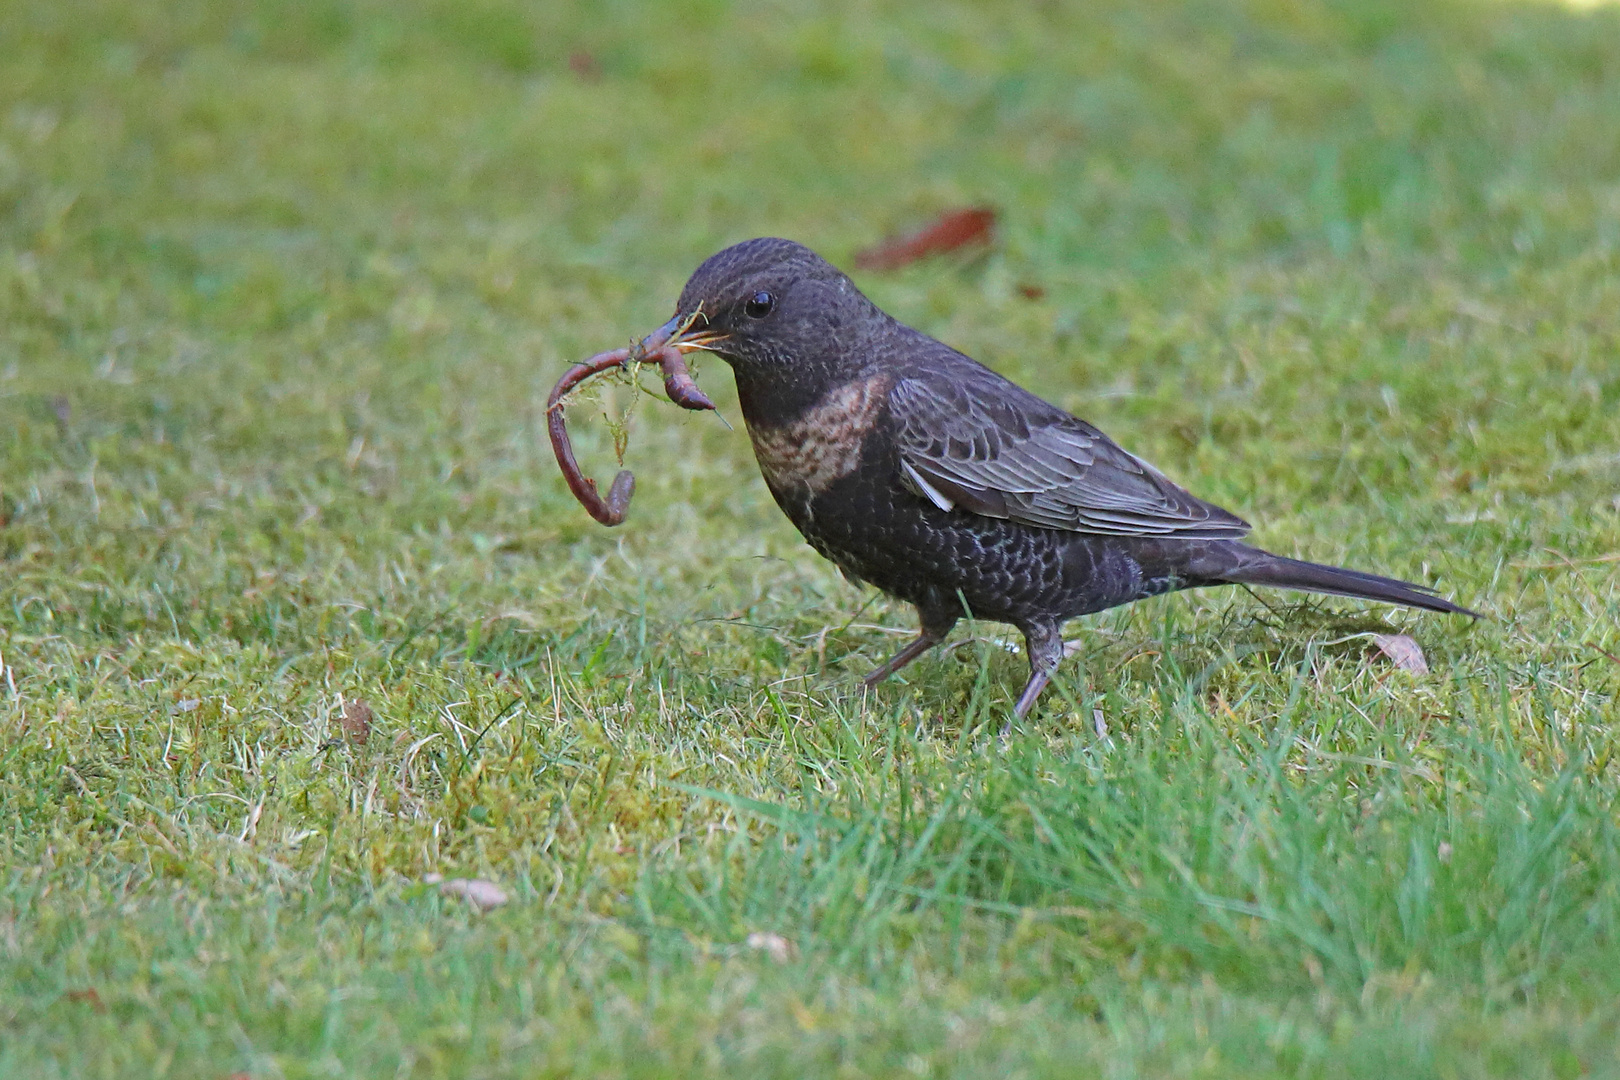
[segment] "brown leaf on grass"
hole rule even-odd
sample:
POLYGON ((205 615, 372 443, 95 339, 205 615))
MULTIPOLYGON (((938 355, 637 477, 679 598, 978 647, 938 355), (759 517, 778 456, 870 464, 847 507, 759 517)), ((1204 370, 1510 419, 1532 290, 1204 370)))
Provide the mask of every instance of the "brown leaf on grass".
POLYGON ((894 270, 931 256, 955 251, 966 247, 987 245, 992 239, 996 222, 996 212, 987 206, 954 210, 943 213, 921 230, 905 236, 888 238, 877 245, 857 253, 854 257, 854 264, 861 269, 880 271, 894 270))
POLYGON ((360 698, 353 698, 344 703, 341 721, 342 728, 347 738, 356 745, 363 745, 367 742, 373 718, 373 712, 368 702, 360 698))
POLYGON ((1393 662, 1397 668, 1417 674, 1427 674, 1429 670, 1424 653, 1415 640, 1406 635, 1371 634, 1371 638, 1381 652, 1393 662))
POLYGON ((509 896, 495 883, 482 879, 471 879, 461 878, 445 879, 439 874, 431 873, 424 877, 424 883, 437 884, 442 895, 462 898, 482 913, 508 903, 509 896))
POLYGON ((95 988, 69 991, 64 994, 64 998, 69 1001, 86 1003, 93 1007, 96 1012, 107 1012, 106 1008, 95 988))
POLYGON ((592 82, 598 81, 601 76, 601 68, 595 56, 587 50, 573 50, 568 59, 568 65, 570 70, 575 76, 583 81, 592 82))

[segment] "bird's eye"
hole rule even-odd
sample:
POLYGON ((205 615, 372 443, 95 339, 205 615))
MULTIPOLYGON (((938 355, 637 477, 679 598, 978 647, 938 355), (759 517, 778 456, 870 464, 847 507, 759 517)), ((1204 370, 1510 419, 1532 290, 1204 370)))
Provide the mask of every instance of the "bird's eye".
POLYGON ((769 315, 774 309, 776 301, 775 295, 767 291, 759 291, 748 298, 744 305, 744 313, 751 318, 762 319, 769 315))

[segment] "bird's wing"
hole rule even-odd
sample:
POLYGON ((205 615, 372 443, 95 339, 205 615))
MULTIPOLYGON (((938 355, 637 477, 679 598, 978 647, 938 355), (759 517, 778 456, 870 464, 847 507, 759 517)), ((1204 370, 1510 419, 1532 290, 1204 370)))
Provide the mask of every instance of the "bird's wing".
POLYGON ((903 484, 944 509, 959 508, 988 517, 1010 519, 1034 526, 1092 534, 1194 538, 1237 538, 1249 532, 1249 524, 1229 512, 1192 496, 1145 462, 1124 451, 1097 429, 974 363, 936 372, 912 373, 896 381, 890 392, 891 415, 896 423, 903 484))

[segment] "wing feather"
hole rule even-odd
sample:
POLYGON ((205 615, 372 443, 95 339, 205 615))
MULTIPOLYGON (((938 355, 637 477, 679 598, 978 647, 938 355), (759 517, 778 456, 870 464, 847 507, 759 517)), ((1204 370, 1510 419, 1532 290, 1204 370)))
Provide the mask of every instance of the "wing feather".
POLYGON ((1144 461, 1121 449, 1096 429, 978 365, 955 365, 947 372, 913 372, 894 383, 889 396, 902 462, 902 483, 941 508, 952 506, 988 517, 1004 518, 1046 528, 1108 535, 1235 539, 1250 531, 1247 523, 1229 512, 1194 497, 1144 461))

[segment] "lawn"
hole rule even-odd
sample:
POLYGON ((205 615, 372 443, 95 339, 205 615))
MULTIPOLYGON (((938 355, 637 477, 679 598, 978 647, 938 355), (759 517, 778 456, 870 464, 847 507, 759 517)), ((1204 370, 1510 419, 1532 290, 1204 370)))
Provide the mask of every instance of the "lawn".
MULTIPOLYGON (((1497 0, 1095 0, 1085 3, 401 0, 77 0, 0 8, 0 1077, 1053 1076, 1620 1077, 1620 346, 1620 7, 1497 0), (1265 548, 1425 581, 1488 617, 1479 622, 1235 588, 1162 598, 1071 623, 1076 652, 1030 721, 997 738, 1025 674, 1009 628, 981 622, 870 695, 857 680, 911 632, 911 611, 846 583, 800 541, 759 480, 724 364, 698 371, 727 421, 642 400, 625 455, 641 483, 627 523, 604 530, 570 499, 544 441, 544 396, 567 363, 656 328, 697 262, 726 243, 765 233, 802 239, 835 262, 946 209, 987 202, 1001 211, 995 246, 855 279, 883 307, 1086 417, 1196 492, 1251 519, 1265 548), (509 901, 484 913, 425 880, 432 874, 494 881, 509 901), (1412 634, 1432 670, 1400 671, 1372 649, 1370 633, 1412 634)), ((598 477, 615 467, 609 424, 575 408, 576 445, 598 477)))

